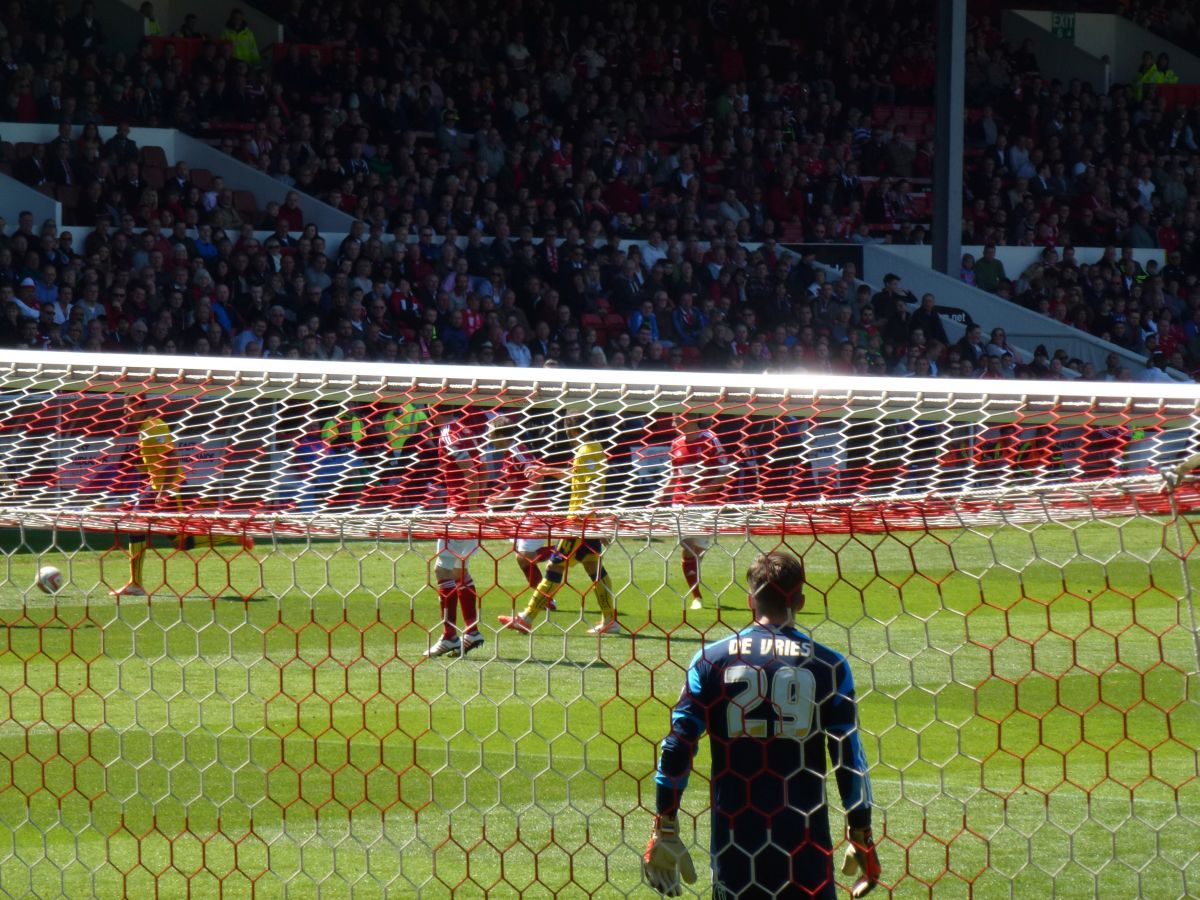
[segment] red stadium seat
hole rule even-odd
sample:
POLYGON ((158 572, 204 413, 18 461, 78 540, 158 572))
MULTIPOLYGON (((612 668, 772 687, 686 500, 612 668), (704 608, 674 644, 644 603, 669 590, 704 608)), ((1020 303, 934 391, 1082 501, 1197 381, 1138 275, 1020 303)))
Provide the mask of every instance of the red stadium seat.
POLYGON ((244 216, 257 216, 258 210, 257 202, 253 193, 247 190, 234 190, 233 195, 234 207, 238 213, 244 216))
POLYGON ((146 146, 141 148, 140 153, 140 161, 142 166, 156 167, 165 170, 168 165, 167 157, 164 150, 160 147, 156 146, 146 146))
POLYGON ((799 243, 804 241, 804 227, 802 223, 787 223, 782 226, 781 233, 782 241, 786 243, 799 243))
POLYGON ((80 189, 78 185, 61 185, 57 191, 57 199, 69 210, 73 211, 79 206, 80 189))
POLYGON ((190 72, 193 62, 202 51, 206 39, 198 37, 193 38, 158 36, 149 36, 144 39, 151 48, 152 57, 156 59, 161 58, 165 53, 165 47, 169 44, 174 47, 176 56, 182 61, 185 73, 190 72))
POLYGON ((603 319, 604 327, 609 333, 614 335, 618 334, 622 331, 629 331, 629 326, 625 318, 617 313, 607 313, 603 319))

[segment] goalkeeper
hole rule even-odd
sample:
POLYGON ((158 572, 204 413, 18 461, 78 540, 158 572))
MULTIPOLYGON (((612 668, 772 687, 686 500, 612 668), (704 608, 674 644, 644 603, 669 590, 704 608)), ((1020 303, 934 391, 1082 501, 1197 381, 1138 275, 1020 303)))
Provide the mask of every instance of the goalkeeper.
POLYGON ((842 872, 856 877, 851 893, 856 899, 870 892, 881 876, 871 831, 872 799, 865 755, 859 738, 854 685, 849 664, 841 654, 812 640, 794 627, 795 613, 803 607, 804 568, 800 560, 782 551, 759 556, 746 572, 753 623, 730 638, 702 649, 691 663, 681 695, 673 711, 671 731, 662 744, 656 779, 657 814, 643 859, 644 877, 661 895, 679 896, 681 879, 692 884, 696 877, 691 858, 679 835, 678 810, 701 736, 708 730, 712 760, 711 849, 715 898, 796 898, 830 900, 836 896, 831 835, 826 797, 826 748, 832 762, 847 821, 849 841, 842 872))

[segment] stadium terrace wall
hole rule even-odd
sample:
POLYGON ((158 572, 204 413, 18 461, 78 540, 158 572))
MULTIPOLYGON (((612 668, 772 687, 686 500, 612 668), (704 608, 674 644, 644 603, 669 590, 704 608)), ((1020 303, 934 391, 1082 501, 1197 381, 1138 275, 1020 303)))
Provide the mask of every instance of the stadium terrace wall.
MULTIPOLYGON (((139 3, 129 3, 124 0, 94 0, 97 18, 103 23, 106 41, 104 47, 106 51, 121 51, 131 56, 135 54, 144 34, 145 21, 138 9, 139 3)), ((68 4, 68 10, 73 12, 74 4, 68 4)))
MULTIPOLYGON (((171 166, 181 159, 194 168, 205 168, 222 177, 229 188, 252 192, 261 212, 272 201, 282 203, 289 188, 273 178, 221 151, 205 142, 173 129, 153 128, 131 128, 130 136, 140 147, 157 146, 162 148, 171 166)), ((347 232, 354 221, 353 217, 309 195, 301 193, 301 204, 307 222, 314 222, 321 231, 347 232)), ((57 124, 0 122, 0 137, 15 144, 21 142, 47 143, 57 136, 57 124)), ((103 125, 98 127, 102 139, 106 140, 116 133, 115 125, 103 125)), ((73 135, 81 134, 82 126, 74 126, 73 135)), ((61 213, 55 221, 61 226, 61 213)))
POLYGON ((58 201, 27 185, 11 176, 0 173, 0 213, 6 220, 9 233, 16 228, 19 211, 27 210, 33 213, 36 228, 39 229, 48 220, 61 227, 62 219, 62 206, 58 201))

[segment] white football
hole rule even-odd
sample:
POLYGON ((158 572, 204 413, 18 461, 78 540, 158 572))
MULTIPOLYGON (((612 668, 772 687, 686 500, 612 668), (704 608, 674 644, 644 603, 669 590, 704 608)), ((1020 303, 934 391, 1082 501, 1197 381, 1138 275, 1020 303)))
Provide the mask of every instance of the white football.
POLYGON ((49 594, 54 594, 60 591, 63 585, 63 579, 62 572, 57 568, 53 566, 44 566, 39 569, 37 578, 36 585, 42 592, 49 594))

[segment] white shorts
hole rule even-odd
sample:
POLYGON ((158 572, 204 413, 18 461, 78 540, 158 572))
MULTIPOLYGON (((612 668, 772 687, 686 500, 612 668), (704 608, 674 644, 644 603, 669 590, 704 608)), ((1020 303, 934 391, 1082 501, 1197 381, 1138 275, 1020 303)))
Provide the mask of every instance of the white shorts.
POLYGON ((695 536, 685 536, 681 538, 681 544, 685 544, 701 552, 705 551, 711 547, 713 540, 712 535, 699 535, 695 536))
POLYGON ((532 555, 548 546, 548 541, 541 538, 517 538, 515 542, 515 547, 518 554, 532 555))
POLYGON ((480 547, 480 542, 475 539, 438 539, 437 544, 437 564, 439 568, 454 570, 465 567, 468 560, 480 547))

